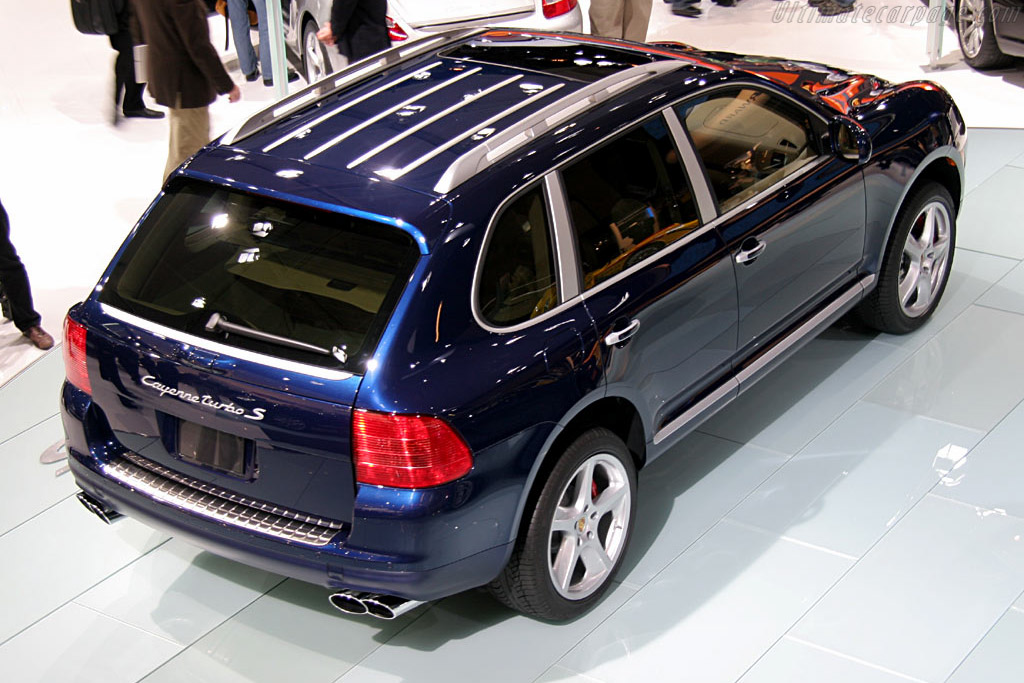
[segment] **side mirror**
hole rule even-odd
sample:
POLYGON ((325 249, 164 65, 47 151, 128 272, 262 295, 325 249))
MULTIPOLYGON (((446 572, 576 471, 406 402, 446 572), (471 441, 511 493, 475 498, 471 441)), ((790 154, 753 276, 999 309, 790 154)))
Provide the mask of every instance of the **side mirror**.
POLYGON ((872 152, 872 142, 870 136, 864 127, 850 117, 836 116, 830 123, 829 128, 834 152, 842 158, 864 165, 870 159, 872 152))

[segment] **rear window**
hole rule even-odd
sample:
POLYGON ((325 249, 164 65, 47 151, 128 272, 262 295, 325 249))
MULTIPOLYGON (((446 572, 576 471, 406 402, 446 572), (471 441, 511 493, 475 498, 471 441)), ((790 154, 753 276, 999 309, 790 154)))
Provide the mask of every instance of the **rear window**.
POLYGON ((100 301, 159 324, 204 338, 261 353, 309 364, 358 372, 372 352, 420 254, 410 234, 397 228, 349 216, 276 201, 220 187, 190 182, 173 186, 150 213, 116 265, 99 297, 100 301))

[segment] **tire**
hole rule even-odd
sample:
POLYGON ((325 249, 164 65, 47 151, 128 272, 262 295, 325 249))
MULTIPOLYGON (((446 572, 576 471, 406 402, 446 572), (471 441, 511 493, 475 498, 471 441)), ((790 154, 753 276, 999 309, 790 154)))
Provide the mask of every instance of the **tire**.
POLYGON ((531 515, 502 574, 488 586, 494 596, 509 607, 528 615, 548 621, 565 621, 583 614, 600 599, 610 585, 625 556, 632 532, 636 501, 636 472, 632 457, 623 442, 610 429, 594 428, 582 434, 564 451, 544 484, 531 515))
POLYGON ((992 21, 991 5, 985 0, 958 0, 956 11, 956 29, 959 42, 965 61, 975 69, 992 69, 1009 65, 1013 59, 1000 51, 994 32, 992 21))
POLYGON ((883 332, 902 334, 918 329, 933 313, 945 289, 951 269, 955 244, 955 211, 950 194, 941 184, 928 182, 911 193, 901 208, 884 256, 877 286, 858 307, 859 316, 868 325, 883 332))
POLYGON ((305 80, 309 85, 333 73, 333 70, 327 48, 317 37, 318 27, 315 21, 311 19, 304 24, 302 39, 302 61, 305 80))

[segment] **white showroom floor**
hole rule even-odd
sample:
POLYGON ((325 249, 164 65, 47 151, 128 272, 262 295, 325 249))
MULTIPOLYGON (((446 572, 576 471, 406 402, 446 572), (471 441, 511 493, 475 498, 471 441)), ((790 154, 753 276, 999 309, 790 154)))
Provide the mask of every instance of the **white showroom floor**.
MULTIPOLYGON (((641 474, 637 530, 619 582, 592 614, 559 627, 532 621, 501 608, 482 592, 468 592, 418 609, 391 623, 345 616, 328 606, 325 589, 257 571, 203 552, 128 519, 104 527, 75 500, 76 487, 61 463, 41 464, 40 457, 63 437, 56 402, 63 371, 59 348, 44 354, 25 344, 9 322, 0 327, 0 677, 4 681, 204 681, 619 682, 651 681, 1019 683, 1024 677, 1024 428, 1024 203, 1024 131, 1020 130, 1024 69, 981 75, 964 67, 949 33, 941 72, 925 72, 924 27, 886 24, 836 27, 772 21, 773 0, 744 0, 734 9, 708 5, 701 20, 676 18, 657 0, 651 38, 830 61, 895 79, 929 77, 944 83, 962 105, 970 130, 966 195, 952 277, 941 307, 923 330, 905 337, 878 335, 844 322, 834 327, 641 474)), ((4 132, 0 195, 12 219, 13 239, 29 269, 44 324, 58 334, 64 310, 86 293, 159 187, 167 130, 165 121, 128 120, 111 127, 108 99, 112 53, 104 38, 75 34, 65 0, 5 3, 0 24, 0 127, 4 132)), ((262 84, 244 84, 244 102, 214 105, 214 129, 221 131, 271 98, 262 84)))

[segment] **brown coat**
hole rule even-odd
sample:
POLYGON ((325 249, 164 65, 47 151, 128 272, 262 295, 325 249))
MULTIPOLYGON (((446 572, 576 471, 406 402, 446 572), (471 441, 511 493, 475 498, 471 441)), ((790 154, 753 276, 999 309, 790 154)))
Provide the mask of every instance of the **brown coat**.
POLYGON ((200 0, 132 0, 138 38, 148 45, 147 61, 149 90, 158 104, 175 108, 195 108, 208 106, 220 94, 227 94, 235 87, 210 40, 206 8, 200 0))

